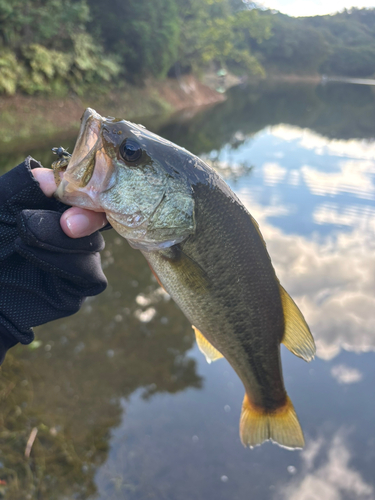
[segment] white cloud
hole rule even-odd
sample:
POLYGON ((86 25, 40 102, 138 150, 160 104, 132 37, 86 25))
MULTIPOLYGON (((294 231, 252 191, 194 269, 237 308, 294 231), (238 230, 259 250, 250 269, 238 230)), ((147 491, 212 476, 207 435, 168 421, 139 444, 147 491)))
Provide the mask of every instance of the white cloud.
POLYGON ((302 16, 309 16, 330 14, 341 11, 345 8, 349 9, 352 7, 374 7, 374 2, 371 0, 362 0, 358 1, 354 0, 315 0, 311 1, 289 0, 262 0, 260 4, 266 7, 277 10, 281 12, 295 17, 302 16))
POLYGON ((337 380, 339 384, 350 384, 360 382, 363 378, 363 374, 358 370, 354 368, 349 367, 345 365, 341 364, 342 365, 336 365, 332 367, 331 371, 331 375, 337 380))
POLYGON ((347 498, 354 498, 357 500, 374 500, 375 496, 374 489, 371 485, 365 482, 360 473, 350 466, 351 454, 345 442, 345 433, 339 430, 327 447, 328 451, 326 461, 320 466, 314 470, 314 463, 317 456, 322 453, 323 446, 324 442, 322 438, 308 443, 306 449, 300 453, 306 465, 298 478, 298 475, 295 481, 282 489, 282 497, 288 500, 343 500, 347 498))

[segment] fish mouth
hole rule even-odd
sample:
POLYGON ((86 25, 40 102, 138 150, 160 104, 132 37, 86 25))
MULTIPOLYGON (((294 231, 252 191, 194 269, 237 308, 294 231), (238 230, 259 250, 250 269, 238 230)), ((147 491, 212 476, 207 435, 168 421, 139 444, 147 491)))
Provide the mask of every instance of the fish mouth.
POLYGON ((102 146, 101 135, 101 130, 104 119, 94 110, 89 108, 83 113, 79 134, 67 169, 64 174, 64 179, 78 187, 85 187, 90 180, 95 166, 95 155, 97 151, 102 146))
POLYGON ((110 167, 104 155, 102 137, 102 129, 105 119, 91 108, 87 108, 84 113, 81 119, 81 125, 76 143, 68 165, 63 174, 61 182, 54 194, 55 197, 64 203, 71 205, 84 207, 93 210, 102 211, 96 202, 97 194, 103 191, 103 184, 108 175, 110 167))

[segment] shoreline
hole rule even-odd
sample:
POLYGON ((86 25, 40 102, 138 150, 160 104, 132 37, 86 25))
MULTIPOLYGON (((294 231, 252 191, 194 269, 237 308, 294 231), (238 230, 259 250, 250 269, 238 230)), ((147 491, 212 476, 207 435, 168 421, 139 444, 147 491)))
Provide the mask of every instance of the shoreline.
POLYGON ((317 84, 321 83, 322 79, 322 75, 318 74, 314 75, 309 75, 287 74, 279 74, 275 73, 275 74, 270 73, 266 75, 268 81, 277 82, 277 81, 291 83, 306 83, 317 84))
POLYGON ((66 138, 74 137, 78 131, 82 114, 87 107, 94 107, 101 115, 124 117, 128 120, 137 118, 168 115, 185 108, 199 108, 225 101, 226 96, 207 86, 192 75, 188 75, 178 80, 170 79, 161 81, 149 80, 141 87, 127 85, 120 89, 112 90, 107 94, 99 96, 69 96, 64 98, 20 95, 0 97, 0 152, 5 153, 15 150, 27 150, 32 146, 44 143, 46 138, 57 138, 58 142, 66 138))
POLYGON ((29 95, 0 96, 0 152, 4 154, 16 150, 24 152, 44 144, 47 139, 56 140, 56 144, 75 137, 79 129, 81 116, 87 107, 92 107, 102 115, 124 118, 128 120, 163 121, 176 112, 187 109, 193 114, 202 108, 225 101, 228 88, 242 83, 256 85, 263 81, 274 84, 290 83, 320 84, 322 80, 321 75, 278 74, 269 72, 266 78, 239 78, 228 73, 223 89, 223 81, 218 79, 216 73, 208 73, 200 79, 193 75, 186 75, 178 79, 157 80, 153 79, 146 80, 143 85, 135 86, 124 84, 123 88, 113 89, 104 95, 89 95, 82 97, 72 95, 65 97, 29 95))

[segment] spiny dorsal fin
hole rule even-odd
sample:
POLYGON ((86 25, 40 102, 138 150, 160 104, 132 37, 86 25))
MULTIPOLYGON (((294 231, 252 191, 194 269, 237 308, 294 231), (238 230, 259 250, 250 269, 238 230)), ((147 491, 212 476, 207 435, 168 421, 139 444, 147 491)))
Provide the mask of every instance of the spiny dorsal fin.
POLYGON ((198 329, 193 326, 191 327, 195 330, 196 339, 197 343, 200 350, 205 356, 207 361, 209 364, 214 361, 218 359, 223 358, 223 356, 203 335, 198 329))
POLYGON ((267 440, 271 440, 283 447, 291 449, 300 448, 304 448, 304 440, 303 433, 292 403, 287 395, 286 400, 284 405, 271 413, 261 408, 257 408, 252 405, 246 393, 242 408, 240 423, 240 437, 243 445, 251 447, 257 446, 267 440))
POLYGON ((310 361, 314 358, 315 352, 315 343, 309 328, 301 312, 293 300, 281 285, 279 285, 280 293, 284 315, 285 327, 282 343, 294 354, 306 361, 310 361))

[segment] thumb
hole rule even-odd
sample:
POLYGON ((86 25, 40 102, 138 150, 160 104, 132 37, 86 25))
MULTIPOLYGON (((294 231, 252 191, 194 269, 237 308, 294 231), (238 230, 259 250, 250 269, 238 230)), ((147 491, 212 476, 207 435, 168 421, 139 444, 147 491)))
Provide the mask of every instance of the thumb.
POLYGON ((43 192, 47 197, 51 197, 57 188, 54 178, 54 175, 52 170, 45 168, 36 168, 31 171, 34 177, 38 182, 40 187, 43 192))

